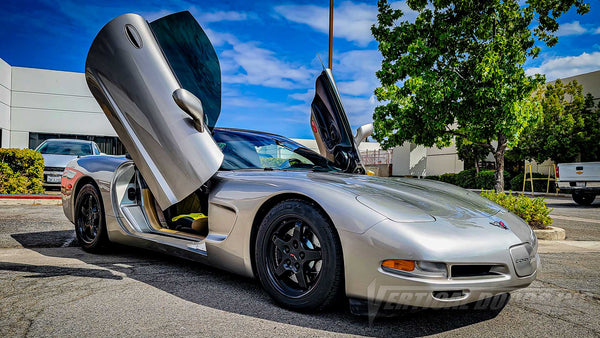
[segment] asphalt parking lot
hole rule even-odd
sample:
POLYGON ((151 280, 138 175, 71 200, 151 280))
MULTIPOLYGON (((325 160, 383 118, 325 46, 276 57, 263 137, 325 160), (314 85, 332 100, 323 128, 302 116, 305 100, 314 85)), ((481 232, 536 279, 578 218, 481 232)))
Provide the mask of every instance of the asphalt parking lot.
POLYGON ((567 229, 567 242, 540 242, 542 267, 537 279, 529 288, 515 292, 507 306, 499 312, 467 310, 430 310, 406 313, 399 312, 393 318, 379 318, 370 324, 367 318, 352 316, 344 305, 330 312, 318 314, 301 314, 282 309, 273 304, 257 282, 198 264, 150 252, 118 247, 109 254, 93 255, 83 252, 77 245, 71 225, 62 214, 62 207, 54 205, 22 205, 0 204, 0 336, 160 336, 167 335, 268 336, 317 336, 342 334, 376 336, 417 336, 434 335, 457 336, 600 336, 600 202, 588 207, 580 207, 565 198, 548 198, 548 204, 554 209, 555 225, 567 229))

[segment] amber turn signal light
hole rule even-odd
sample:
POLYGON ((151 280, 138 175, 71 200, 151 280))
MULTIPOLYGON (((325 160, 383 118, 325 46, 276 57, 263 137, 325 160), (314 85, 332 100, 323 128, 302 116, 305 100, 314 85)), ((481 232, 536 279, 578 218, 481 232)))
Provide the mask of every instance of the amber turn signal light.
POLYGON ((394 269, 404 271, 413 271, 415 267, 415 262, 411 260, 386 260, 382 262, 382 267, 394 269))

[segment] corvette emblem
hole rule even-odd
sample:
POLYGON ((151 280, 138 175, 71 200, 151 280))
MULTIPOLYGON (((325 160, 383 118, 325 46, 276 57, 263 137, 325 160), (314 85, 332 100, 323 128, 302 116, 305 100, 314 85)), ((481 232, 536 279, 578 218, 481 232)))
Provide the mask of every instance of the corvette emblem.
POLYGON ((503 229, 507 230, 509 229, 507 225, 502 221, 491 221, 490 224, 503 229))

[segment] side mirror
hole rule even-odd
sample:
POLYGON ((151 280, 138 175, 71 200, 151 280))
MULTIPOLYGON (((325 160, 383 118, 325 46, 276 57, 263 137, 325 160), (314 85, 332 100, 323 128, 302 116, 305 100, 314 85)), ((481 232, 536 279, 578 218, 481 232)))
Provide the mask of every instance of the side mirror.
POLYGON ((357 129, 356 134, 354 138, 355 143, 357 147, 361 143, 368 137, 373 134, 373 125, 374 124, 371 123, 363 125, 357 129))
POLYGON ((204 132, 204 126, 203 122, 204 118, 203 109, 201 101, 192 93, 185 89, 179 88, 173 92, 172 96, 177 105, 193 119, 194 123, 194 127, 200 132, 204 132))

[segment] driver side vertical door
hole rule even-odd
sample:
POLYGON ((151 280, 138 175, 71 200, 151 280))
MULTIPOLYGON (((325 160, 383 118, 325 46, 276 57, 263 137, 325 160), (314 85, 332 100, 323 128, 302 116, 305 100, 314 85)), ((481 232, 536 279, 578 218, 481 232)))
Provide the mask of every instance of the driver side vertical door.
POLYGON ((221 86, 219 65, 214 48, 198 24, 187 11, 163 18, 156 32, 141 16, 134 14, 121 15, 105 25, 96 37, 89 51, 86 63, 86 80, 91 91, 140 171, 160 206, 164 209, 180 201, 199 188, 217 172, 224 156, 210 134, 216 120, 220 107, 221 86), (187 113, 182 109, 182 98, 194 103, 191 108, 195 114, 187 113), (161 37, 169 41, 169 52, 162 51, 161 37), (185 73, 199 65, 206 67, 191 75, 185 73), (183 58, 171 60, 169 56, 176 57, 179 52, 188 53, 183 58), (190 47, 185 51, 176 50, 183 45, 190 47), (182 87, 186 95, 177 95, 182 87), (171 27, 169 23, 175 21, 180 23, 171 27), (197 77, 203 83, 193 83, 197 77), (170 64, 177 61, 182 64, 170 64))
POLYGON ((311 127, 321 155, 334 162, 336 166, 350 173, 358 173, 365 174, 365 169, 361 163, 360 154, 356 143, 352 135, 351 127, 348 121, 337 87, 335 83, 330 69, 326 69, 318 76, 315 86, 315 96, 311 104, 311 127))

